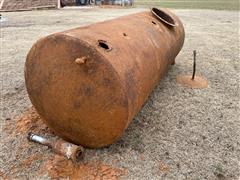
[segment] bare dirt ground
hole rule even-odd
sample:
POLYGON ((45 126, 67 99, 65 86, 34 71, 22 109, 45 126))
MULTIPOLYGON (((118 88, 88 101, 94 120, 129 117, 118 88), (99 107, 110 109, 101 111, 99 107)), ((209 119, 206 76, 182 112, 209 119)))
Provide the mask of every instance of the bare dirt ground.
MULTIPOLYGON (((85 158, 82 164, 76 167, 68 162, 58 159, 50 150, 37 144, 29 143, 25 140, 27 131, 42 126, 38 124, 39 119, 34 110, 28 110, 22 118, 15 118, 32 106, 26 92, 23 74, 26 55, 33 43, 39 38, 52 33, 144 10, 136 8, 128 9, 109 9, 96 8, 92 9, 58 10, 3 13, 3 17, 7 21, 1 22, 1 63, 0 67, 1 73, 1 122, 0 169, 0 178, 35 179, 42 179, 55 178, 60 170, 56 166, 56 161, 62 170, 67 169, 63 178, 68 176, 74 178, 73 174, 85 174, 85 179, 97 178, 100 172, 102 179, 112 179, 120 177, 126 179, 240 179, 240 147, 239 74, 240 70, 239 61, 239 11, 191 10, 174 10, 185 24, 186 36, 185 45, 176 60, 176 64, 171 67, 167 75, 155 89, 148 101, 132 122, 122 138, 116 143, 107 148, 93 150, 87 149, 85 158), (192 66, 192 52, 195 48, 198 52, 197 61, 197 73, 207 78, 209 82, 209 88, 200 90, 183 87, 176 83, 176 75, 181 74, 191 74, 192 66), (29 119, 30 115, 34 123, 29 129, 29 119), (76 168, 80 171, 69 170, 76 168)), ((45 127, 40 132, 48 134, 49 130, 45 127)))

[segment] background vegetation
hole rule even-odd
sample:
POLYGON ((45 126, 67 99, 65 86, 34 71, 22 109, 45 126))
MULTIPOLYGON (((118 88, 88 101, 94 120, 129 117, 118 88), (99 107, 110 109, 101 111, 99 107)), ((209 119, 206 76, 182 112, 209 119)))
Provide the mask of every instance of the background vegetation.
POLYGON ((207 9, 226 10, 239 10, 239 0, 135 0, 135 4, 141 6, 155 6, 171 8, 178 8, 197 9, 207 9))

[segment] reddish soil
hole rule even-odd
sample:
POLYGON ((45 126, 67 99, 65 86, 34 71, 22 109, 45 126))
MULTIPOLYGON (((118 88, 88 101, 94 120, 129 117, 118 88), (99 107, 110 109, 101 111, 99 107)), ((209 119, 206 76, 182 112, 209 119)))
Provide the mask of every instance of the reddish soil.
POLYGON ((53 134, 53 132, 49 130, 47 126, 45 125, 43 121, 38 114, 34 108, 32 107, 27 110, 21 115, 17 118, 17 120, 13 122, 11 121, 6 122, 4 129, 3 129, 5 133, 11 134, 13 135, 18 133, 22 134, 26 134, 30 131, 34 131, 36 133, 48 133, 53 134))
POLYGON ((3 180, 8 180, 8 178, 1 170, 0 172, 0 179, 3 180))
POLYGON ((121 176, 126 174, 127 172, 126 170, 122 169, 114 168, 108 165, 103 164, 100 162, 94 162, 80 163, 76 164, 71 161, 67 160, 61 156, 57 155, 56 155, 51 158, 43 165, 41 170, 40 171, 41 173, 46 172, 48 172, 48 174, 52 179, 56 179, 61 178, 85 180, 98 179, 105 179, 112 180, 117 179, 121 176))
POLYGON ((208 86, 208 82, 204 77, 200 76, 195 76, 194 80, 192 80, 192 76, 190 75, 178 75, 177 78, 177 82, 182 85, 185 86, 192 88, 200 88, 198 89, 207 88, 208 86))
POLYGON ((162 163, 160 163, 159 168, 159 170, 165 173, 169 172, 169 167, 162 163))
MULTIPOLYGON (((48 160, 42 163, 40 170, 36 173, 41 177, 46 172, 51 179, 65 178, 72 179, 89 179, 87 180, 96 179, 109 179, 113 180, 127 173, 127 171, 122 169, 115 168, 100 162, 87 162, 73 163, 72 161, 68 160, 61 156, 52 154, 48 160)), ((20 133, 21 134, 25 134, 27 138, 28 132, 32 131, 32 132, 45 135, 54 136, 53 132, 50 131, 39 116, 34 108, 30 108, 17 119, 14 123, 9 121, 4 128, 4 132, 11 136, 15 136, 20 133)), ((30 168, 31 165, 35 163, 42 158, 42 153, 34 154, 29 156, 21 161, 20 164, 17 164, 10 168, 9 171, 14 172, 19 172, 26 168, 30 168)), ((18 159, 21 157, 21 153, 25 150, 30 148, 33 144, 29 142, 26 138, 21 144, 18 148, 15 158, 18 159)), ((0 172, 0 177, 4 179, 8 179, 4 172, 0 172)), ((38 144, 35 145, 38 146, 38 144)))

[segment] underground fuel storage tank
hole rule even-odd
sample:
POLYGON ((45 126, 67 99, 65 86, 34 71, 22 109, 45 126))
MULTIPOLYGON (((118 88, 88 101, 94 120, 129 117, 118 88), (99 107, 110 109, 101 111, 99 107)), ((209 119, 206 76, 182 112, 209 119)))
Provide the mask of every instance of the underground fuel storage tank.
POLYGON ((147 99, 153 89, 159 82, 170 65, 174 63, 175 58, 183 46, 184 38, 184 29, 182 24, 177 16, 165 9, 158 9, 154 8, 149 11, 139 13, 126 16, 111 20, 73 29, 58 33, 53 34, 39 40, 35 43, 28 54, 25 66, 25 80, 28 93, 31 101, 37 111, 51 129, 58 135, 65 139, 80 145, 93 148, 103 147, 111 144, 119 138, 147 99))

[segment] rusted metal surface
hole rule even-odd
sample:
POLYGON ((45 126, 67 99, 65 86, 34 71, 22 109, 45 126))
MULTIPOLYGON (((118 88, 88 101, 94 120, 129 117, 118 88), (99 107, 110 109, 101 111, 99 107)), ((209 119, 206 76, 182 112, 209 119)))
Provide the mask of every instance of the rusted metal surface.
POLYGON ((108 21, 103 22, 58 33, 51 35, 39 40, 32 48, 28 54, 25 66, 25 75, 27 90, 32 103, 51 129, 60 136, 77 144, 94 148, 106 146, 111 144, 119 138, 147 99, 153 89, 173 62, 183 45, 184 39, 184 28, 178 17, 166 10, 162 10, 161 14, 167 13, 173 20, 174 26, 170 26, 156 17, 157 12, 154 14, 150 11, 135 14, 108 21))
POLYGON ((163 12, 165 11, 162 11, 156 8, 152 8, 152 12, 155 16, 155 17, 166 24, 170 26, 175 27, 176 25, 173 18, 169 15, 166 13, 163 12))
POLYGON ((83 148, 80 146, 74 145, 76 144, 69 143, 63 140, 60 140, 52 141, 41 136, 34 134, 30 132, 28 135, 29 142, 30 141, 36 142, 38 143, 49 147, 53 149, 53 151, 67 158, 68 159, 73 160, 71 161, 76 162, 83 158, 83 148))

